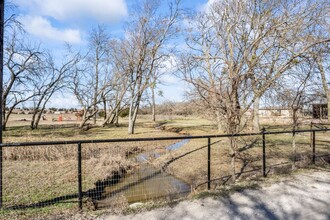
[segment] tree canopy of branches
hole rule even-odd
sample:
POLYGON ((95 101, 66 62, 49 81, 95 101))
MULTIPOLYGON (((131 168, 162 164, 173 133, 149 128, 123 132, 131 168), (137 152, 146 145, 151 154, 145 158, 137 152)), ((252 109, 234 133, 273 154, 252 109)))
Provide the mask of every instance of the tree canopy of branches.
POLYGON ((2 114, 3 119, 2 124, 4 130, 6 129, 6 125, 10 116, 12 112, 18 105, 23 103, 35 96, 39 94, 34 90, 33 84, 36 82, 38 75, 38 70, 41 59, 41 53, 38 47, 33 47, 26 43, 23 39, 19 38, 17 32, 13 31, 10 35, 6 37, 6 41, 4 51, 4 84, 3 91, 2 114), (6 108, 8 109, 6 112, 6 108))
MULTIPOLYGON (((203 105, 213 112, 218 122, 218 127, 231 134, 239 133, 246 127, 247 121, 245 117, 252 106, 254 107, 254 129, 259 132, 258 112, 260 99, 269 88, 287 71, 302 61, 303 57, 315 47, 330 41, 329 37, 313 37, 312 33, 317 28, 324 17, 325 2, 317 1, 296 1, 274 0, 270 1, 258 0, 237 1, 223 0, 212 3, 205 11, 198 13, 189 19, 190 23, 188 30, 187 41, 188 51, 181 55, 181 71, 184 80, 191 84, 193 88, 191 94, 194 99, 202 100, 203 105)), ((235 158, 238 152, 236 139, 230 137, 232 162, 232 175, 235 180, 235 158)))
POLYGON ((140 7, 135 10, 131 20, 128 24, 125 34, 125 39, 123 39, 121 45, 125 60, 125 69, 124 71, 128 76, 129 107, 129 120, 128 133, 133 134, 138 111, 142 96, 145 91, 151 84, 151 79, 153 75, 157 70, 158 60, 162 59, 166 54, 165 50, 170 38, 176 34, 177 30, 176 26, 180 13, 179 5, 180 1, 176 1, 169 4, 168 13, 163 14, 159 12, 161 4, 161 1, 155 1, 147 0, 142 3, 140 7))
POLYGON ((78 53, 73 56, 68 55, 64 56, 64 60, 62 64, 55 64, 52 54, 45 54, 46 58, 43 62, 39 64, 38 73, 35 81, 33 82, 34 94, 36 94, 33 98, 33 111, 31 123, 31 129, 37 129, 41 118, 44 113, 47 104, 56 91, 62 91, 66 88, 69 81, 72 76, 72 72, 79 59, 78 53))

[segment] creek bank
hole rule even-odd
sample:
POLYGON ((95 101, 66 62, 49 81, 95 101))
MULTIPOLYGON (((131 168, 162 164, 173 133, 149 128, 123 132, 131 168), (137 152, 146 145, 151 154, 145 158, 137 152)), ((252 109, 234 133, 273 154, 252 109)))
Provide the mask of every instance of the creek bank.
MULTIPOLYGON (((113 175, 102 181, 98 181, 94 190, 89 195, 94 194, 93 201, 95 208, 101 208, 100 203, 104 207, 106 207, 106 201, 117 196, 121 196, 125 197, 128 203, 133 203, 155 199, 176 199, 180 197, 188 195, 191 191, 191 186, 183 181, 174 176, 164 172, 163 170, 154 166, 150 161, 162 155, 162 153, 157 153, 153 151, 139 153, 143 150, 136 148, 132 149, 132 151, 126 153, 126 157, 135 160, 136 165, 131 173, 125 170, 115 173, 113 175)), ((169 151, 178 149, 188 142, 190 140, 186 139, 176 143, 166 146, 164 150, 169 151)))

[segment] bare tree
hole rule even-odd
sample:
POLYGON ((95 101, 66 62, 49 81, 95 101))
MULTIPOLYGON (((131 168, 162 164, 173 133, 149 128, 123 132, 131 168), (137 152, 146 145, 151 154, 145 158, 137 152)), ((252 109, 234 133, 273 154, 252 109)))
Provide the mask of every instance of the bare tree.
MULTIPOLYGON (((208 9, 192 18, 187 43, 189 50, 181 56, 183 78, 195 88, 192 92, 193 98, 199 98, 216 115, 219 129, 223 129, 230 134, 238 133, 244 129, 246 124, 245 116, 252 105, 254 109, 254 119, 258 119, 259 101, 261 96, 288 70, 299 63, 298 59, 317 45, 323 44, 330 41, 330 38, 311 38, 309 34, 312 26, 318 24, 317 16, 323 14, 318 12, 323 9, 320 2, 308 1, 265 1, 261 0, 253 1, 232 1, 226 0, 213 2, 208 9)), ((237 140, 231 136, 230 141, 230 154, 232 158, 232 175, 235 180, 235 159, 238 152, 237 140)), ((258 123, 254 123, 258 130, 258 123)))
POLYGON ((35 92, 33 86, 33 81, 36 80, 40 59, 42 53, 39 51, 39 47, 33 47, 25 43, 23 39, 18 38, 18 34, 15 30, 9 35, 7 36, 6 41, 4 52, 4 69, 5 73, 4 78, 3 97, 2 110, 3 123, 2 125, 4 131, 6 129, 6 125, 11 114, 14 109, 19 105, 29 100, 35 96, 39 94, 35 92), (7 107, 7 111, 5 110, 7 107))
POLYGON ((4 36, 4 67, 3 82, 4 80, 2 103, 2 127, 4 131, 6 129, 6 125, 11 114, 15 107, 25 102, 34 96, 33 89, 30 84, 35 76, 35 72, 34 71, 39 61, 40 52, 38 46, 32 46, 25 42, 26 36, 21 37, 25 32, 21 24, 17 19, 17 16, 14 12, 17 6, 10 1, 5 1, 5 16, 4 25, 5 29, 4 36))
POLYGON ((109 46, 109 36, 104 26, 98 26, 97 28, 92 30, 89 36, 89 50, 86 55, 79 55, 79 61, 75 62, 75 68, 72 79, 70 83, 69 88, 75 96, 83 109, 84 113, 79 127, 84 127, 89 119, 93 119, 93 124, 96 124, 96 118, 99 111, 100 104, 104 103, 108 89, 111 84, 109 74, 109 46))
MULTIPOLYGON (((95 112, 97 108, 98 109, 97 105, 98 101, 99 98, 96 96, 100 95, 99 90, 99 88, 103 86, 101 85, 102 81, 101 77, 106 73, 105 69, 107 68, 106 63, 106 57, 108 48, 109 38, 109 37, 104 26, 98 26, 97 29, 93 29, 89 37, 89 45, 90 51, 89 60, 92 64, 94 66, 94 70, 92 75, 94 76, 94 79, 92 83, 94 87, 93 90, 93 107, 95 112)), ((96 114, 94 114, 93 121, 94 124, 96 124, 96 114)))
POLYGON ((259 131, 259 107, 260 99, 267 90, 281 77, 283 73, 299 63, 299 57, 305 55, 314 48, 320 45, 321 47, 327 42, 329 42, 330 37, 316 38, 311 38, 311 34, 324 18, 325 6, 329 4, 325 2, 303 1, 296 1, 288 2, 279 0, 271 3, 266 8, 263 4, 253 5, 253 14, 251 22, 254 28, 253 33, 254 37, 251 46, 250 58, 246 61, 250 71, 248 74, 251 81, 252 87, 254 93, 253 114, 253 125, 254 131, 259 131))
POLYGON ((103 127, 107 124, 114 123, 117 127, 118 123, 118 116, 119 112, 123 106, 122 103, 124 98, 127 93, 128 85, 128 76, 126 73, 126 66, 127 64, 125 58, 125 54, 123 54, 123 48, 122 41, 116 40, 111 40, 109 49, 110 55, 108 55, 111 64, 111 68, 107 74, 109 85, 105 90, 102 97, 103 102, 104 106, 108 106, 109 111, 103 111, 106 113, 102 125, 103 127))
POLYGON ((47 59, 43 61, 41 65, 43 65, 39 69, 40 73, 38 75, 37 79, 34 84, 35 94, 39 94, 33 98, 34 104, 34 110, 32 115, 31 126, 30 124, 31 129, 37 129, 41 118, 43 114, 47 104, 52 96, 57 92, 66 88, 67 84, 75 65, 79 62, 79 57, 77 54, 72 57, 68 56, 64 56, 64 62, 58 67, 59 64, 55 64, 52 56, 48 53, 47 59))
POLYGON ((81 61, 81 63, 76 64, 72 79, 69 84, 69 88, 75 96, 78 102, 83 109, 83 114, 82 119, 79 125, 80 128, 82 128, 86 125, 87 121, 93 118, 99 111, 98 106, 102 101, 101 95, 104 91, 107 85, 102 85, 102 87, 98 89, 97 95, 90 91, 94 91, 95 86, 93 83, 95 79, 92 74, 91 76, 89 70, 90 66, 85 62, 81 61), (96 103, 94 97, 97 97, 96 103))
POLYGON ((5 1, 5 11, 4 28, 6 33, 12 33, 12 31, 19 31, 23 33, 25 33, 25 31, 23 27, 21 22, 17 19, 18 15, 16 12, 17 10, 17 6, 12 2, 14 1, 5 1))
POLYGON ((156 72, 157 66, 157 61, 163 57, 165 52, 165 46, 168 41, 176 32, 176 23, 180 14, 179 5, 180 1, 179 0, 169 4, 168 14, 156 13, 160 10, 161 2, 159 1, 154 1, 148 0, 143 3, 141 7, 136 10, 133 16, 133 20, 128 24, 128 28, 126 31, 125 53, 128 61, 127 64, 127 73, 129 76, 129 89, 130 97, 129 120, 128 133, 133 134, 138 111, 142 96, 144 92, 150 85, 151 76, 156 72))
POLYGON ((329 79, 330 67, 330 62, 329 58, 330 52, 330 48, 328 44, 327 47, 317 48, 312 54, 312 56, 314 60, 315 69, 319 74, 321 83, 323 90, 323 94, 324 92, 327 102, 328 110, 327 114, 328 116, 328 123, 330 123, 330 83, 329 79))
MULTIPOLYGON (((150 81, 150 85, 149 87, 151 91, 151 98, 150 102, 151 108, 151 119, 154 123, 156 120, 156 93, 157 85, 163 84, 162 79, 162 77, 166 74, 170 75, 175 68, 174 67, 175 63, 174 62, 174 56, 171 55, 175 53, 174 48, 171 48, 166 51, 166 53, 159 53, 158 58, 156 61, 154 65, 154 71, 151 75, 150 81)), ((160 90, 158 90, 157 95, 159 96, 163 96, 163 92, 160 90)))
MULTIPOLYGON (((315 75, 314 71, 313 62, 307 59, 302 59, 295 67, 290 70, 276 87, 276 98, 278 102, 287 107, 291 110, 292 127, 293 131, 297 130, 300 124, 303 117, 303 108, 310 104, 315 98, 314 93, 317 87, 314 79, 315 75)), ((293 132, 292 137, 292 145, 293 155, 292 168, 295 169, 296 153, 296 134, 297 133, 293 132)))

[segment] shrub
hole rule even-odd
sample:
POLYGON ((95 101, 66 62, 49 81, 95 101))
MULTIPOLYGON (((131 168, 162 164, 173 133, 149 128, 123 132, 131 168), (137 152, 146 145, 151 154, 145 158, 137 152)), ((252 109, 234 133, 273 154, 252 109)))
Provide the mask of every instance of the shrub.
POLYGON ((120 111, 119 116, 123 118, 123 117, 127 117, 129 114, 129 108, 125 108, 127 109, 122 109, 124 110, 120 111))
POLYGON ((99 112, 98 113, 99 117, 103 117, 101 118, 105 117, 105 111, 101 111, 99 112))

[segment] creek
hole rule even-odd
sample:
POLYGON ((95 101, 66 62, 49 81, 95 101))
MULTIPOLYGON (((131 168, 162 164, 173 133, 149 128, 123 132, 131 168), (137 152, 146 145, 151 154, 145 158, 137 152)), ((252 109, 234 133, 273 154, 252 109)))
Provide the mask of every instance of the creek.
MULTIPOLYGON (((126 174, 121 178, 117 184, 110 186, 105 188, 105 194, 111 196, 111 197, 117 194, 124 195, 129 203, 133 203, 138 202, 155 199, 166 198, 175 199, 189 194, 191 190, 191 186, 178 178, 165 172, 162 172, 161 169, 154 167, 149 161, 151 157, 154 158, 160 157, 162 155, 152 152, 144 152, 134 156, 139 165, 137 170, 131 174, 126 174)), ((185 139, 174 144, 167 146, 166 149, 168 151, 177 150, 185 144, 189 142, 189 139, 185 139)))

